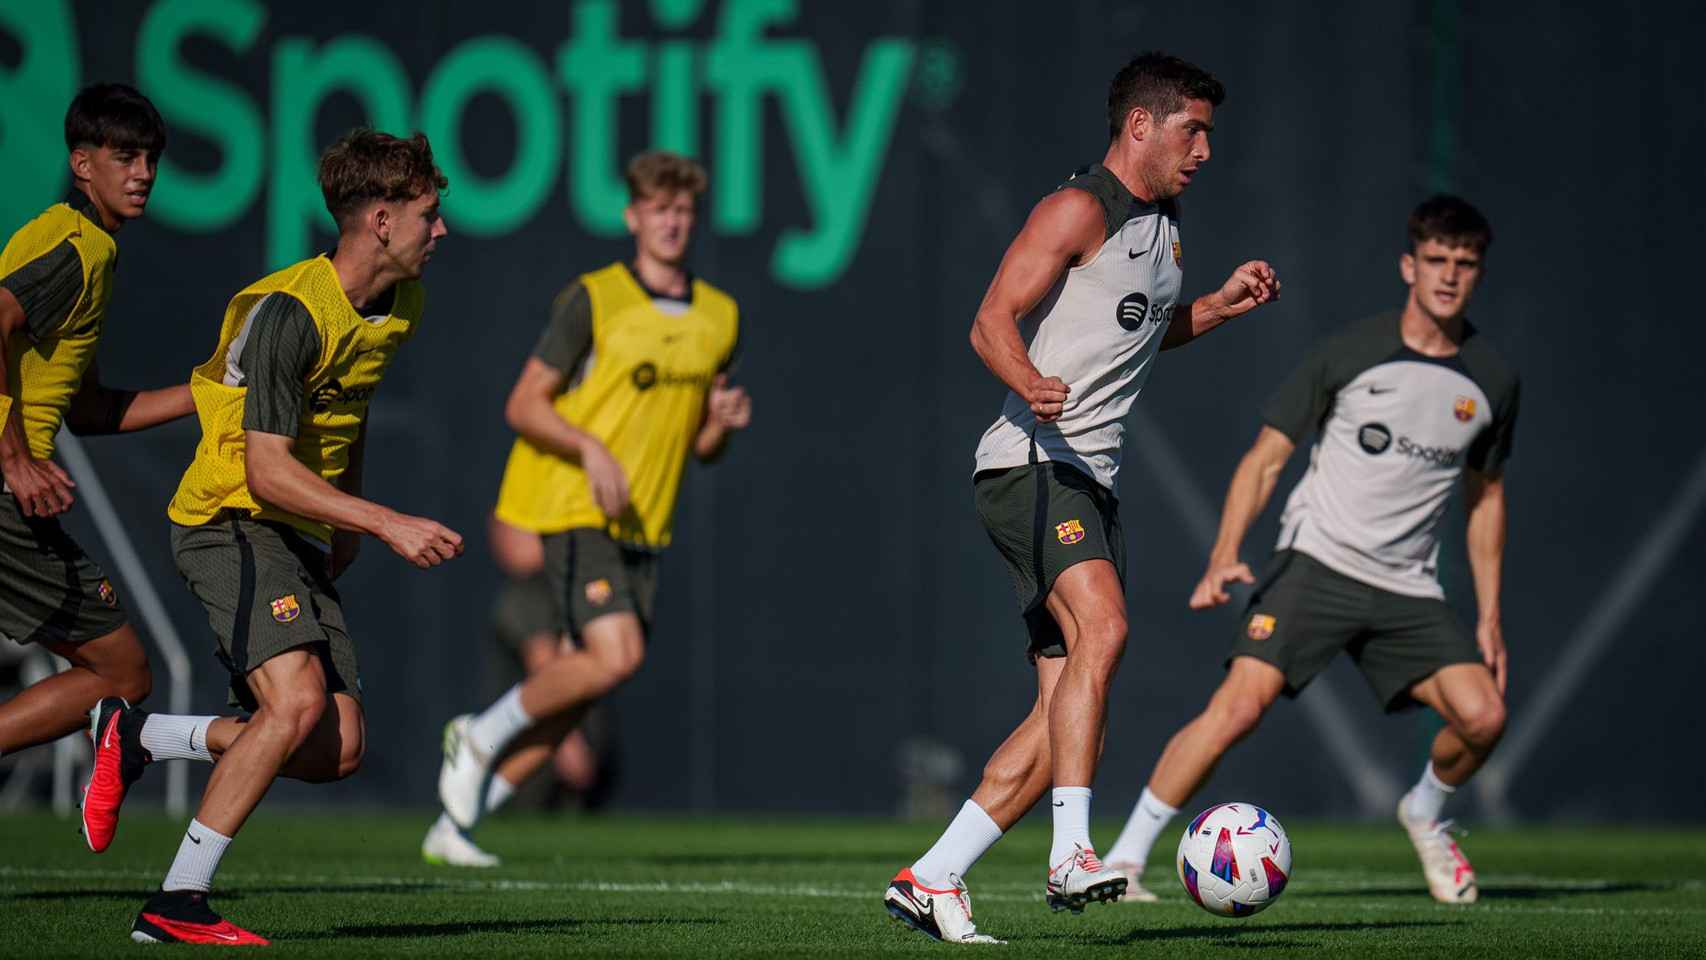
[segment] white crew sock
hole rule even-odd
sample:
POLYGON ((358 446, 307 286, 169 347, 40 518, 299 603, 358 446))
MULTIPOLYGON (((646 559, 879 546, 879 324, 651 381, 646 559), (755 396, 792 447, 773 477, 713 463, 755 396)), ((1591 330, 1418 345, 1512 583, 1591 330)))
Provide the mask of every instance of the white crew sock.
POLYGON ((511 784, 501 775, 493 775, 488 785, 483 813, 491 813, 503 806, 515 794, 515 786, 511 784))
POLYGON ((161 887, 162 891, 209 891, 214 874, 231 839, 192 819, 181 843, 176 857, 161 887))
POLYGON ((149 714, 140 733, 140 743, 154 760, 187 759, 212 762, 213 758, 207 747, 207 734, 209 726, 217 718, 213 716, 190 716, 149 714))
POLYGON ((962 877, 975 863, 1004 833, 979 805, 968 799, 936 843, 911 867, 914 877, 925 887, 941 890, 951 887, 950 876, 962 877))
POLYGON ((1072 858, 1076 847, 1092 850, 1088 829, 1091 788, 1086 787, 1055 787, 1052 792, 1054 832, 1049 861, 1050 871, 1072 858))
POLYGON ((1405 796, 1403 801, 1406 819, 1422 823, 1433 823, 1438 821, 1446 803, 1456 788, 1441 781, 1434 772, 1432 760, 1425 765, 1421 778, 1405 796))
POLYGON ((521 705, 521 685, 517 684, 484 711, 475 717, 468 727, 468 733, 475 751, 484 758, 494 757, 516 736, 531 726, 533 722, 521 705))
POLYGON ((1135 863, 1141 868, 1145 863, 1158 837, 1179 810, 1160 800, 1146 787, 1132 811, 1124 828, 1105 858, 1108 863, 1135 863))

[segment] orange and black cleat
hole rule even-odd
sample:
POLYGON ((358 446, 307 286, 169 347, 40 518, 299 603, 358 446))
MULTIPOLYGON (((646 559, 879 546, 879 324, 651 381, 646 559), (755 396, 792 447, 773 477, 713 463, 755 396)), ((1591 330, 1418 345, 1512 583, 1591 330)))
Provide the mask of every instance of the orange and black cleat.
POLYGON ((162 891, 154 896, 144 905, 133 926, 130 939, 138 943, 183 943, 231 946, 270 946, 268 940, 233 924, 216 914, 207 903, 207 893, 195 891, 162 891))
POLYGON ((91 712, 92 721, 91 730, 95 756, 92 775, 84 790, 82 805, 83 834, 91 851, 100 853, 107 849, 117 833, 119 811, 129 787, 139 778, 151 757, 140 744, 140 733, 146 714, 119 697, 101 699, 91 712))

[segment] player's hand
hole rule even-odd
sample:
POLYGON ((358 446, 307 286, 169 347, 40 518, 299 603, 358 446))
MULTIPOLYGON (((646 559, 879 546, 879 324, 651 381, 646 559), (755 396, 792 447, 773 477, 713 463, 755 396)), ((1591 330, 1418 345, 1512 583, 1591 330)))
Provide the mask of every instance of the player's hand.
POLYGON ((71 490, 77 485, 54 461, 32 457, 28 455, 0 461, 0 474, 16 499, 24 516, 45 518, 59 515, 69 509, 75 500, 71 490))
POLYGON ((1066 401, 1070 392, 1070 387, 1058 377, 1044 377, 1039 374, 1025 389, 1024 397, 1037 421, 1044 423, 1053 422, 1061 416, 1066 401))
POLYGON ((1505 693, 1507 677, 1507 651, 1502 635, 1502 627, 1498 621, 1483 621, 1478 622, 1476 633, 1477 643, 1485 664, 1492 673, 1501 696, 1505 693))
POLYGON ((607 517, 613 519, 619 517, 628 507, 630 494, 627 476, 621 465, 603 444, 589 438, 581 449, 581 462, 591 487, 595 502, 607 517))
POLYGON ((461 554, 463 550, 463 539, 458 533, 430 519, 391 512, 377 532, 378 537, 401 557, 422 569, 430 568, 461 554))
POLYGON ((751 423, 752 402, 744 388, 739 386, 729 387, 727 374, 717 374, 707 396, 707 416, 711 422, 724 430, 742 430, 751 423))
POLYGON ((1279 299, 1281 285, 1273 268, 1266 261, 1254 260, 1243 264, 1234 271, 1216 294, 1222 310, 1228 318, 1238 316, 1263 304, 1279 299))
POLYGON ((360 535, 351 531, 334 530, 330 554, 327 560, 327 572, 329 579, 336 580, 352 565, 358 555, 361 543, 360 535))
POLYGON ((1197 585, 1189 600, 1189 608, 1193 610, 1209 609, 1229 602, 1231 598, 1225 586, 1233 581, 1254 585, 1255 579, 1249 566, 1242 562, 1211 564, 1197 585))

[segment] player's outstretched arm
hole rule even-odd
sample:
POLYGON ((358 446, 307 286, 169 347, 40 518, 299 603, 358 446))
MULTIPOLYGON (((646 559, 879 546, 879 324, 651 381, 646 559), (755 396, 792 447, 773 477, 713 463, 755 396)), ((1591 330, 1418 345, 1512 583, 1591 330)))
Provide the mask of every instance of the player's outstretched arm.
POLYGON ((566 374, 537 357, 529 357, 506 403, 505 418, 510 427, 535 446, 581 464, 599 507, 609 517, 618 517, 629 503, 628 481, 624 469, 598 438, 570 423, 557 413, 554 402, 566 382, 566 374))
POLYGON ((1241 460, 1229 485, 1216 542, 1211 552, 1207 570, 1193 592, 1189 602, 1190 609, 1207 609, 1227 603, 1231 599, 1225 586, 1232 582, 1254 583, 1253 573, 1247 564, 1238 559, 1242 540, 1271 497, 1279 476, 1295 447, 1292 439, 1271 426, 1264 425, 1254 444, 1241 460))
POLYGON ((12 382, 7 343, 15 332, 25 328, 26 317, 20 304, 10 290, 0 287, 0 477, 19 503, 21 511, 26 517, 51 517, 67 511, 75 500, 72 491, 76 483, 52 460, 37 460, 30 452, 23 424, 21 404, 17 402, 20 384, 12 382))
POLYGON ((1062 189, 1039 202, 1005 254, 975 317, 970 336, 973 349, 998 379, 1028 404, 1039 422, 1058 420, 1071 390, 1059 377, 1045 376, 1031 362, 1018 328, 1019 319, 1036 306, 1065 270, 1084 261, 1103 244, 1105 225, 1100 203, 1084 190, 1062 189))
POLYGON ((329 525, 333 528, 376 536, 400 556, 421 568, 435 566, 462 553, 463 541, 459 534, 430 519, 406 515, 342 491, 297 460, 291 452, 295 437, 252 430, 245 430, 245 473, 250 492, 257 498, 284 511, 329 525))
POLYGON ((194 408, 188 383, 159 389, 140 391, 112 389, 101 384, 98 364, 92 361, 67 409, 66 425, 74 433, 80 435, 97 435, 129 432, 146 429, 190 415, 194 408))
POLYGON ((1500 603, 1502 563, 1507 527, 1505 494, 1502 476, 1470 470, 1465 473, 1468 514, 1466 544, 1478 605, 1477 642, 1486 664, 1493 673, 1501 695, 1505 690, 1507 675, 1507 653, 1502 634, 1500 603))
POLYGON ((694 441, 694 455, 703 462, 711 463, 720 458, 732 433, 747 427, 751 421, 751 399, 743 387, 729 385, 727 375, 719 372, 708 392, 702 422, 694 441))
POLYGON ((1228 320, 1278 298, 1281 285, 1274 270, 1266 261, 1254 260, 1243 264, 1234 271, 1220 289, 1197 298, 1190 306, 1182 322, 1177 317, 1163 338, 1161 350, 1169 350, 1189 343, 1228 320))

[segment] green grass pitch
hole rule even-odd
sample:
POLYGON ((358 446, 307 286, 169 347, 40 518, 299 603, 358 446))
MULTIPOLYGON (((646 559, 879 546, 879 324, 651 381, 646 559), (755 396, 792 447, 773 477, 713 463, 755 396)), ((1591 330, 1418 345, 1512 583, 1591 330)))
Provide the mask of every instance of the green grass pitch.
MULTIPOLYGON (((481 872, 423 865, 417 847, 429 819, 422 813, 261 813, 234 842, 219 876, 214 905, 231 919, 274 940, 273 955, 306 957, 559 956, 828 956, 914 955, 953 950, 890 922, 878 901, 888 878, 926 846, 941 825, 845 819, 566 818, 498 817, 482 829, 480 840, 507 863, 481 872)), ((1456 909, 1429 900, 1407 842, 1396 826, 1294 824, 1295 879, 1274 908, 1245 921, 1214 918, 1188 902, 1172 874, 1169 840, 1145 880, 1165 899, 1160 905, 1092 905, 1082 916, 1049 913, 1041 899, 1047 819, 1032 816, 985 858, 968 877, 980 929, 1010 941, 998 954, 1055 958, 1227 956, 1369 957, 1706 956, 1706 830, 1485 827, 1463 842, 1482 876, 1482 903, 1456 909)), ((90 855, 72 823, 37 814, 0 817, 0 957, 89 956, 151 950, 128 943, 129 922, 175 852, 182 824, 141 809, 126 819, 111 851, 90 855)), ((1101 823, 1096 835, 1111 836, 1117 824, 1101 823)))

